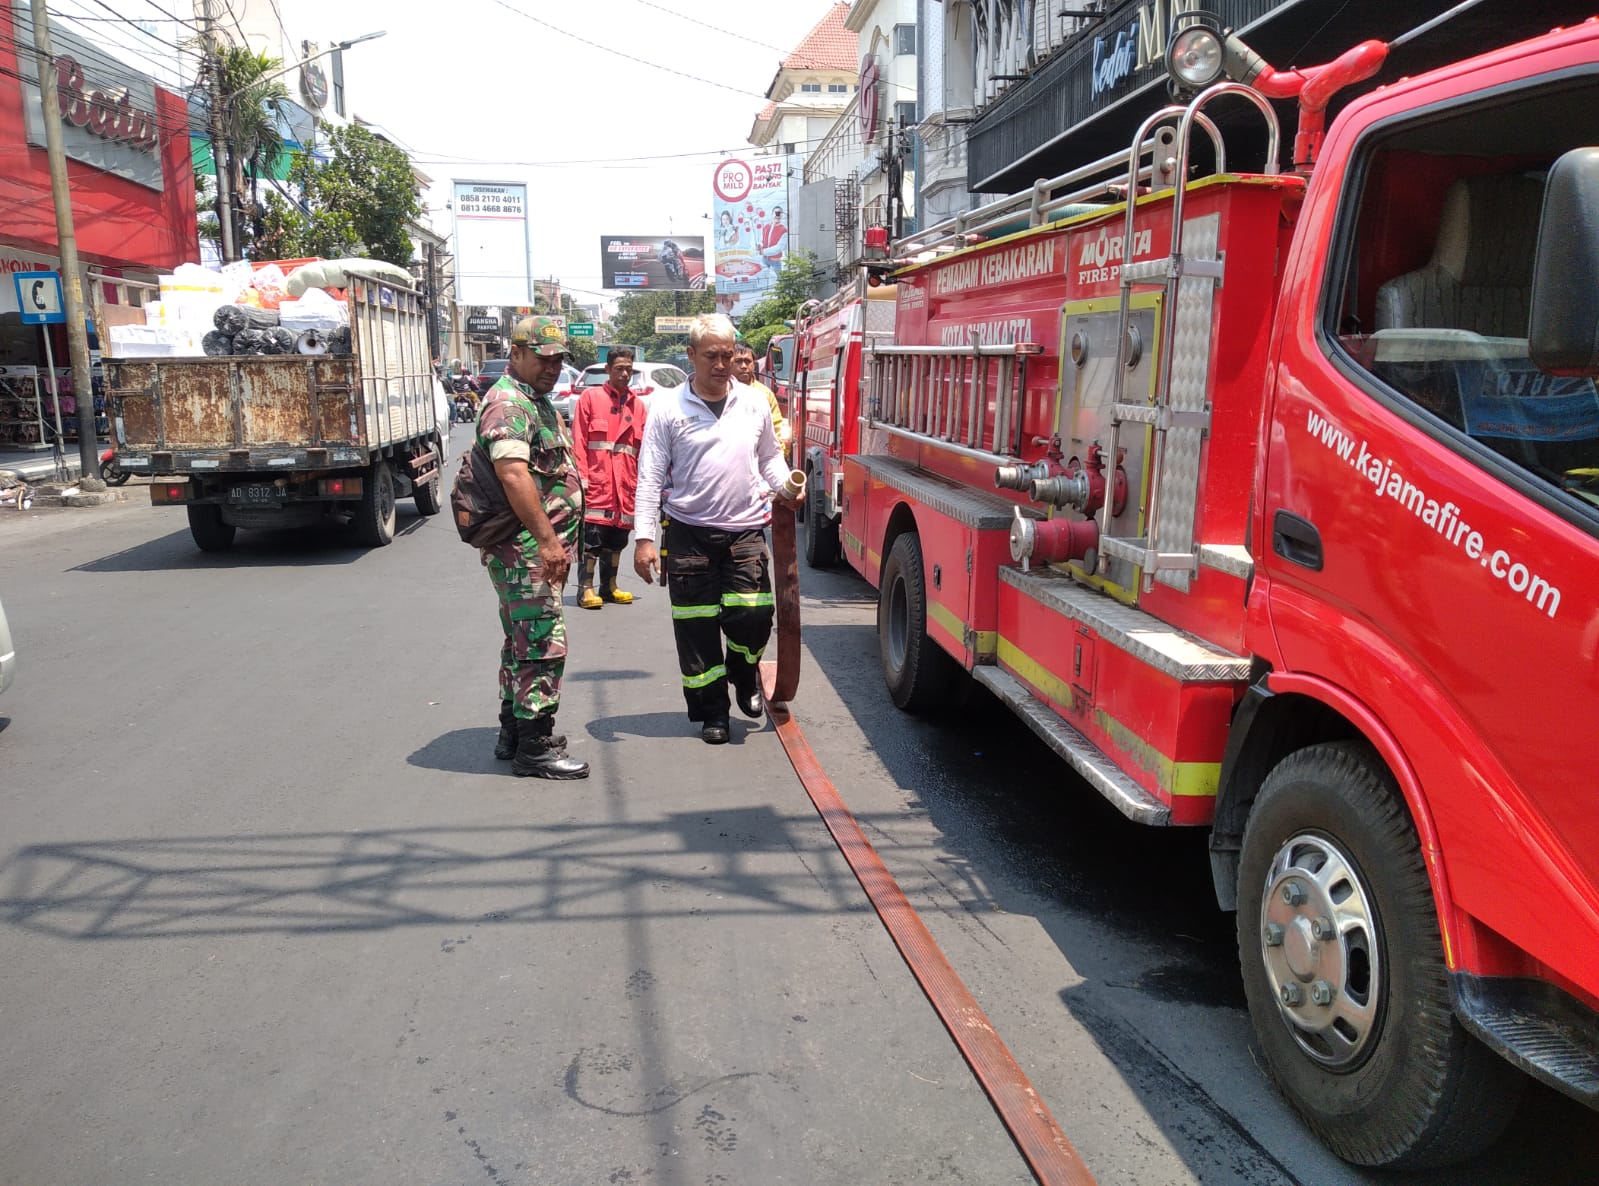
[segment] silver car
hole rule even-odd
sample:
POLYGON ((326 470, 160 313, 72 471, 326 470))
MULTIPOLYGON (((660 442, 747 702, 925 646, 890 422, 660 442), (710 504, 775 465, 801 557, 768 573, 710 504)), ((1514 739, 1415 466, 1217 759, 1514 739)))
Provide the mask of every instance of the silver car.
POLYGON ((0 692, 4 692, 14 679, 16 666, 14 645, 2 604, 0 606, 0 692))
MULTIPOLYGON (((688 381, 688 375, 676 366, 657 362, 636 363, 629 389, 646 401, 657 391, 674 389, 688 381)), ((608 373, 604 364, 594 364, 585 369, 569 397, 555 405, 570 422, 575 409, 576 401, 587 388, 604 385, 608 379, 608 373)))

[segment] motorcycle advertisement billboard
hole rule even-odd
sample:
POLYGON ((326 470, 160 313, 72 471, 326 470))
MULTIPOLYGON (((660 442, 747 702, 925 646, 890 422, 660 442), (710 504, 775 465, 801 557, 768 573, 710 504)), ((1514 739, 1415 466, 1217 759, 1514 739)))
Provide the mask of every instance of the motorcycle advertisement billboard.
POLYGON ((704 238, 699 236, 603 235, 601 239, 602 285, 603 289, 673 291, 704 290, 707 281, 704 238))
POLYGON ((452 209, 454 224, 456 282, 455 297, 458 303, 485 306, 530 305, 533 295, 525 183, 457 180, 453 184, 452 209))
POLYGON ((768 293, 774 285, 789 251, 788 219, 788 160, 787 156, 721 160, 713 172, 717 304, 720 311, 737 316, 768 293))

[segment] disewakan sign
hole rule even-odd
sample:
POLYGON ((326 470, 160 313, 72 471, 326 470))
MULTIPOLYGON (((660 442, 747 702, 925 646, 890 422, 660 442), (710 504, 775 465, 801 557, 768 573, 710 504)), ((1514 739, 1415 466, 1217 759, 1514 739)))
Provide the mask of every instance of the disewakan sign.
POLYGON ((525 182, 453 181, 452 209, 455 241, 456 301, 466 304, 490 306, 532 305, 533 291, 525 182))

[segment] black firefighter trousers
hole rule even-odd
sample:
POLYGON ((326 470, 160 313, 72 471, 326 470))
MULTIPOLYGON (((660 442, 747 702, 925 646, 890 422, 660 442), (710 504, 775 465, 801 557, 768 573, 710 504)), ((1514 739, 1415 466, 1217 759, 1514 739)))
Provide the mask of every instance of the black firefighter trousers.
POLYGON ((694 722, 725 721, 729 715, 729 684, 746 697, 758 685, 758 665, 773 628, 774 600, 763 530, 724 531, 671 521, 667 527, 664 552, 674 631, 689 719, 694 722))

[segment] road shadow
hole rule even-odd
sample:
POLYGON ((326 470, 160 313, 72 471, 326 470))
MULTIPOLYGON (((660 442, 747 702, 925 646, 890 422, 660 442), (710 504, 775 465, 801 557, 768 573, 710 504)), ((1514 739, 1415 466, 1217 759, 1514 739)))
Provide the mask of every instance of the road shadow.
POLYGON ((861 904, 853 875, 808 812, 784 817, 764 803, 667 815, 636 822, 577 822, 507 827, 427 827, 362 831, 92 840, 27 846, 0 863, 0 922, 50 938, 78 941, 130 941, 259 934, 308 935, 464 924, 646 923, 652 919, 703 916, 860 914, 861 904), (796 853, 790 869, 774 874, 770 853, 796 853), (643 899, 636 892, 641 884, 653 891, 643 899))
MULTIPOLYGON (((613 742, 628 738, 668 739, 698 737, 701 725, 689 721, 684 710, 676 711, 618 715, 593 719, 583 726, 590 735, 601 742, 613 742)), ((752 719, 743 717, 735 706, 730 713, 729 745, 742 745, 747 737, 768 727, 766 718, 752 719)))
POLYGON ((444 734, 411 753, 406 760, 411 766, 448 773, 479 774, 503 773, 506 764, 492 757, 498 731, 497 726, 454 730, 444 734))
MULTIPOLYGON (((336 566, 356 563, 372 549, 358 541, 351 526, 336 523, 323 523, 299 529, 273 530, 240 530, 228 551, 209 553, 200 551, 186 528, 72 567, 69 571, 95 573, 157 572, 249 568, 336 566)), ((401 511, 395 537, 409 536, 425 527, 428 517, 401 511)))

